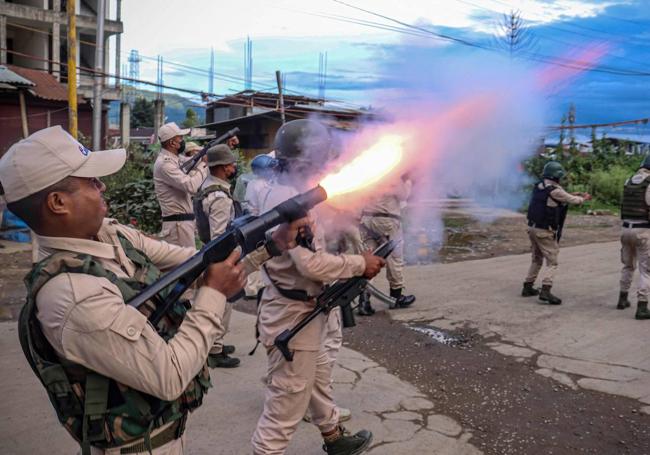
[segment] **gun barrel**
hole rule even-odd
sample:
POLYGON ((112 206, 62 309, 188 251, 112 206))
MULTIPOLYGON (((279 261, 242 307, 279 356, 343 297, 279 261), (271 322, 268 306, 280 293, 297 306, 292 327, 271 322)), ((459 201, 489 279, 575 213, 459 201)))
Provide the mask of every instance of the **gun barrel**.
POLYGON ((185 173, 189 173, 198 163, 203 156, 207 153, 208 149, 215 145, 219 144, 228 139, 236 135, 240 130, 237 126, 217 138, 211 141, 197 154, 193 157, 182 164, 181 168, 185 173))

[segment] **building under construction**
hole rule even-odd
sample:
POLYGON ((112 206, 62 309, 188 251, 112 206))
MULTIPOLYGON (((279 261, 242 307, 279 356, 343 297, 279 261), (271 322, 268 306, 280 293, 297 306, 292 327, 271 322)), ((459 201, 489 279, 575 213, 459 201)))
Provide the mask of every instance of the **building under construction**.
MULTIPOLYGON (((0 86, 0 118, 3 126, 0 130, 0 154, 6 150, 10 145, 26 135, 50 125, 59 124, 69 130, 67 110, 68 54, 68 21, 67 2, 63 0, 20 0, 0 1, 0 86)), ((120 68, 120 36, 123 30, 121 19, 121 1, 75 0, 75 4, 77 81, 79 132, 86 137, 92 136, 92 105, 94 77, 98 68, 106 74, 112 60, 118 76, 120 68), (100 3, 105 4, 103 52, 103 61, 96 63, 97 35, 97 10, 100 3), (110 10, 111 3, 116 6, 115 11, 110 10)), ((102 106, 101 143, 105 143, 107 131, 107 102, 120 99, 119 79, 103 77, 101 95, 102 106)))

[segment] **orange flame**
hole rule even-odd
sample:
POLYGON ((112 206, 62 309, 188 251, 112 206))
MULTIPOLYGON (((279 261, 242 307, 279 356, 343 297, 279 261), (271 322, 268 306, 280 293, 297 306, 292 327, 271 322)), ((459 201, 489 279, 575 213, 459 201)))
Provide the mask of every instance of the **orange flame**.
POLYGON ((381 137, 378 142, 361 153, 337 172, 328 175, 319 183, 327 192, 329 198, 353 192, 376 183, 389 174, 401 161, 403 157, 403 136, 391 134, 381 137))

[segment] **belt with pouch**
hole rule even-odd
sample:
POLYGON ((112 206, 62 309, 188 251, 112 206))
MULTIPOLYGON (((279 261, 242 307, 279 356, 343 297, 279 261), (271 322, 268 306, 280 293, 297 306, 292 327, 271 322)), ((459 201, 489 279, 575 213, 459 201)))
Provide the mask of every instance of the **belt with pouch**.
POLYGON ((650 223, 631 223, 623 221, 622 226, 625 228, 650 228, 650 223))
POLYGON ((144 440, 136 444, 125 447, 120 449, 120 454, 128 454, 147 453, 150 449, 153 450, 181 437, 184 431, 187 418, 185 414, 183 417, 177 420, 168 427, 150 438, 150 446, 148 446, 144 440))
POLYGON ((195 216, 196 215, 192 214, 182 213, 184 214, 176 214, 165 216, 162 217, 162 221, 165 222, 191 221, 195 220, 195 216))

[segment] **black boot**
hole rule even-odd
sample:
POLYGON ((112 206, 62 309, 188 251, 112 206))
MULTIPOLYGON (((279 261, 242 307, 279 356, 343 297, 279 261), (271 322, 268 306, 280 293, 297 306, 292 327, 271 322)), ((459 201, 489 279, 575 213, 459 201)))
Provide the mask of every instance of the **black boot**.
POLYGON ((231 357, 222 351, 221 353, 215 354, 208 354, 208 366, 211 368, 233 368, 238 367, 240 363, 240 359, 235 357, 231 357))
POLYGON ((562 300, 551 293, 551 285, 543 285, 541 291, 539 295, 539 300, 547 303, 551 305, 560 305, 562 302, 562 300))
POLYGON ((372 307, 370 302, 370 298, 367 292, 363 292, 359 297, 359 304, 357 314, 361 316, 370 316, 374 315, 375 311, 372 307))
POLYGON ((337 433, 337 435, 328 436, 324 436, 324 442, 323 449, 329 455, 355 455, 360 454, 366 451, 372 441, 372 433, 366 430, 362 430, 353 435, 346 434, 344 427, 339 426, 337 433))
POLYGON ((412 295, 402 295, 402 288, 395 288, 397 289, 390 288, 390 297, 395 298, 395 303, 389 306, 390 309, 402 308, 406 308, 415 302, 416 298, 412 295))
POLYGON ((521 294, 522 297, 526 297, 535 296, 539 295, 539 290, 533 287, 534 283, 532 282, 524 282, 521 294))
POLYGON ((621 291, 619 295, 619 299, 616 308, 620 310, 625 309, 631 306, 631 305, 628 299, 628 292, 623 292, 621 291))
POLYGON ((635 315, 635 319, 642 320, 650 319, 650 312, 648 309, 648 302, 644 301, 638 301, 637 306, 636 314, 635 315))

